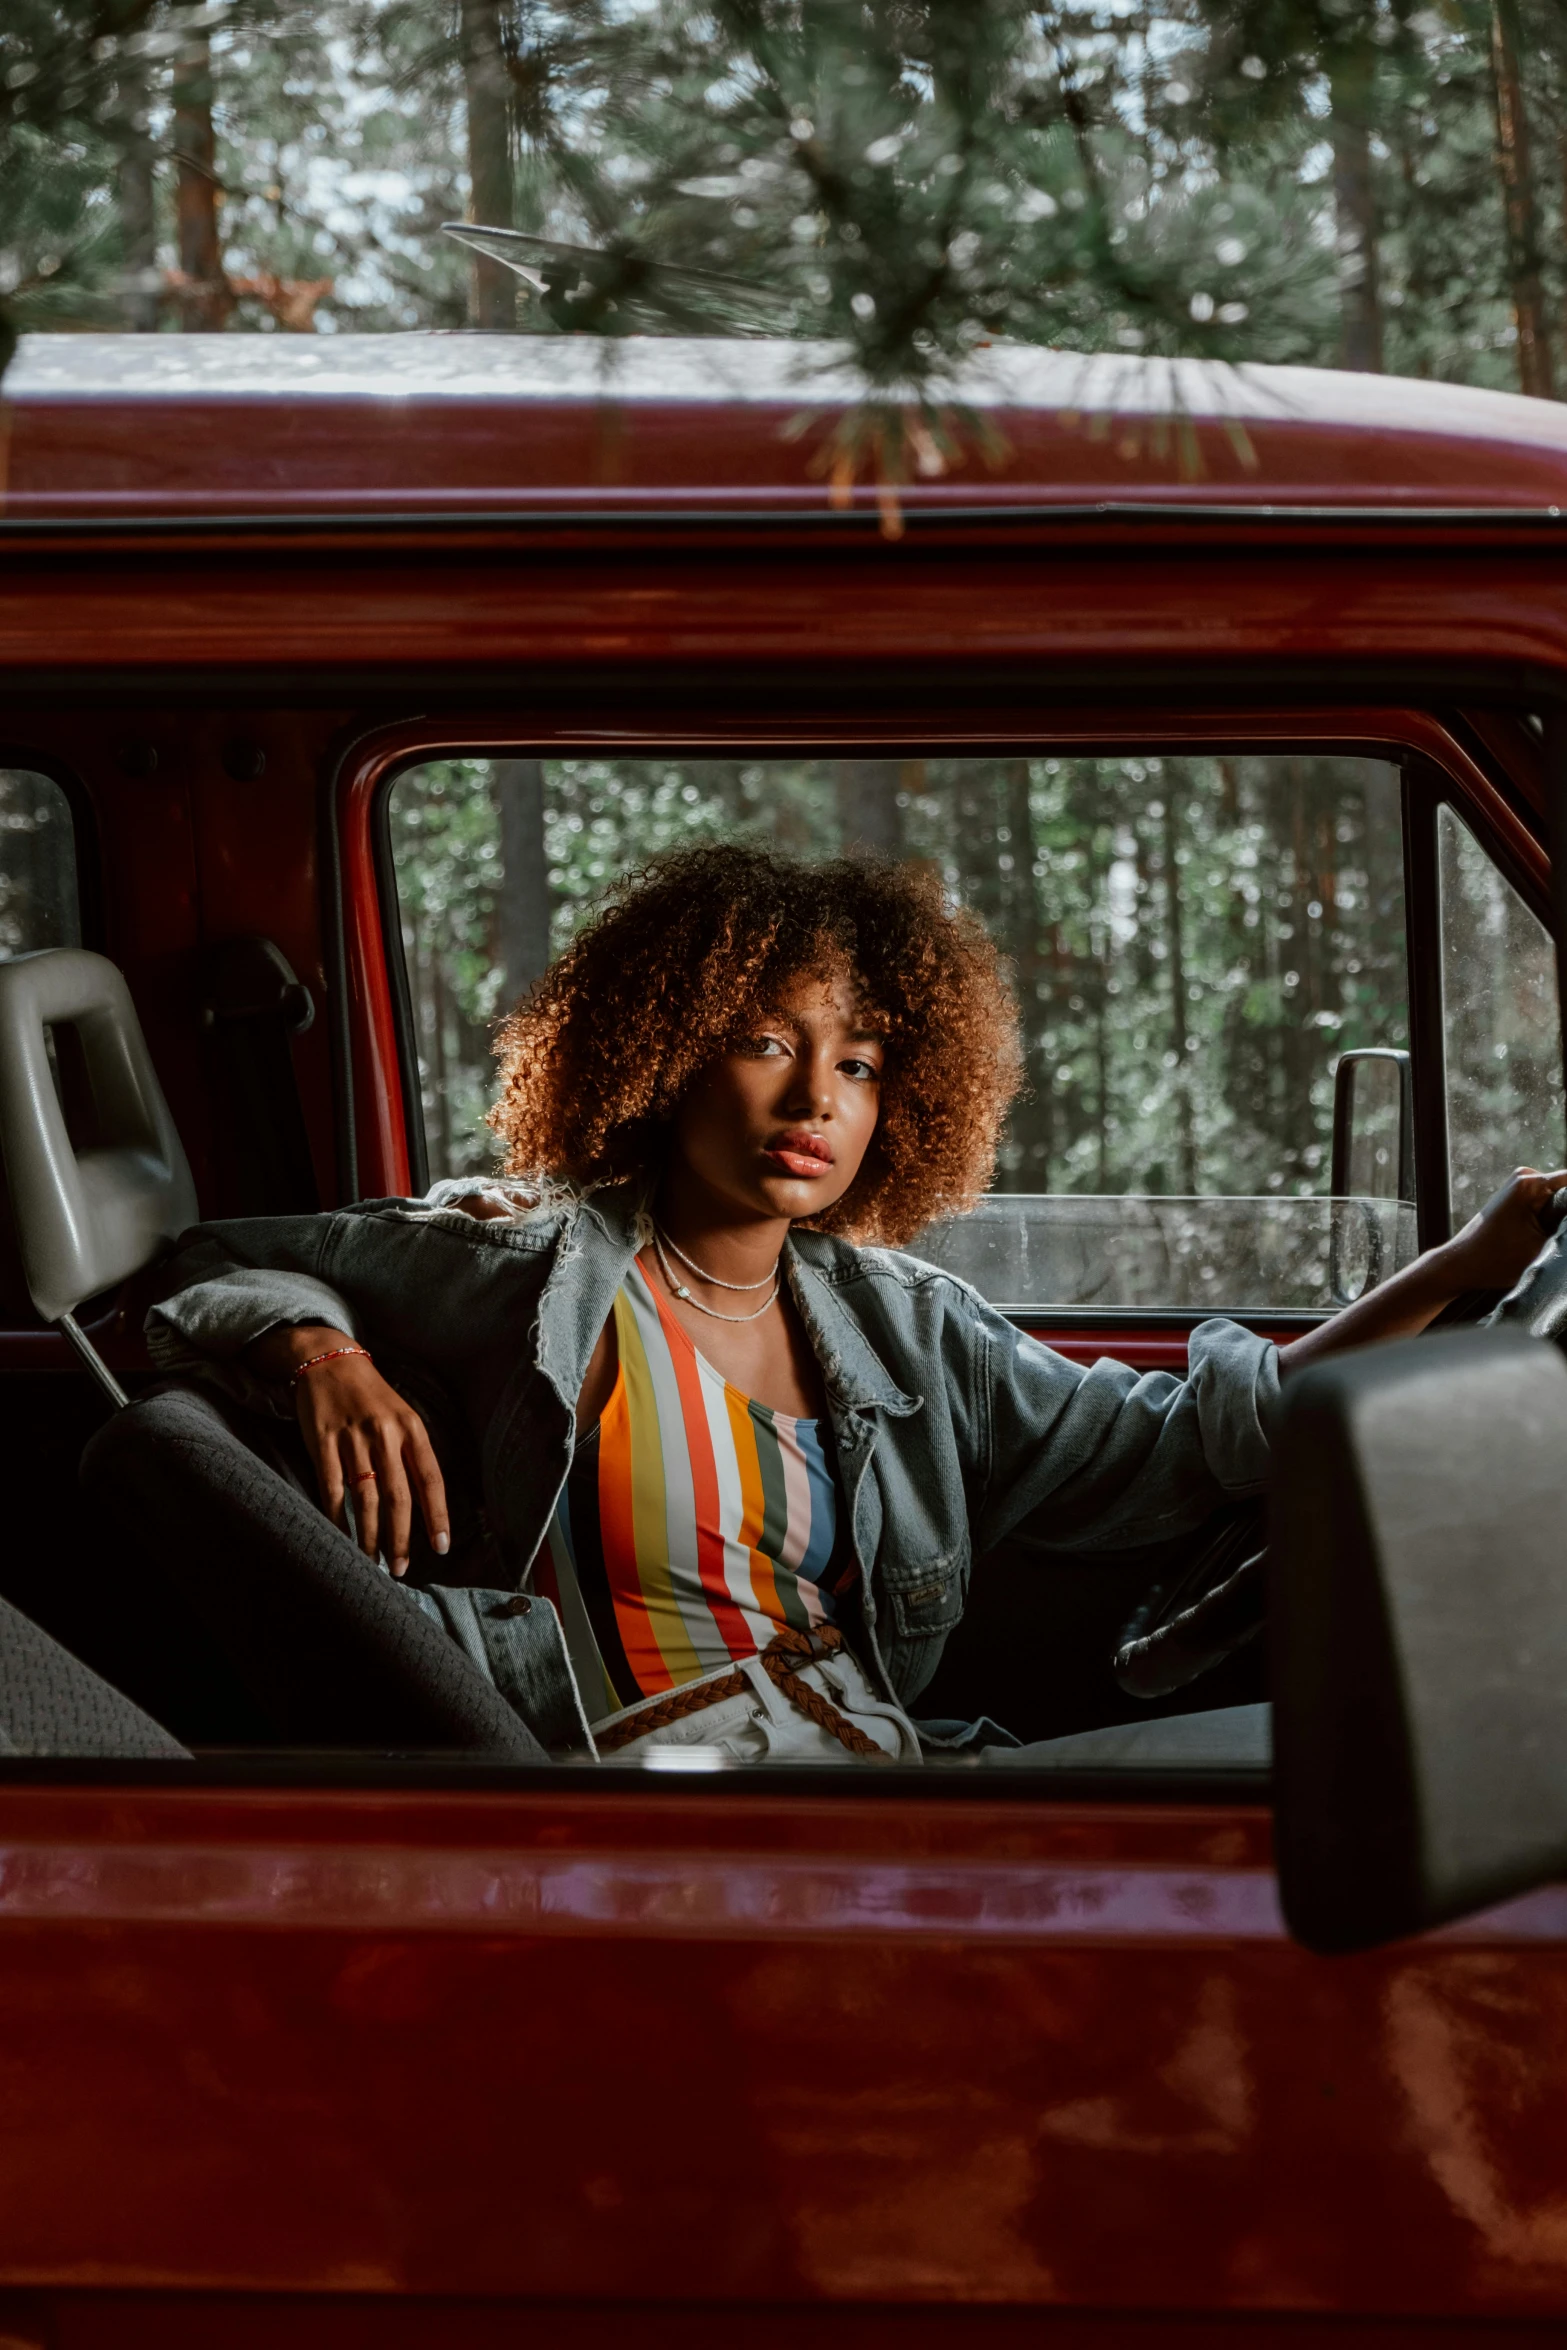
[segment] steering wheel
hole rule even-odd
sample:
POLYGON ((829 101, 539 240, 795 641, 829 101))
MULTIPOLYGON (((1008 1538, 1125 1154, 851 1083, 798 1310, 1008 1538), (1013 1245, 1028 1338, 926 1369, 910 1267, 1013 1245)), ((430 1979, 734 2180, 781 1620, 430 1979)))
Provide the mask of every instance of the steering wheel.
POLYGON ((1128 1694, 1146 1701, 1164 1697, 1191 1683, 1249 1643, 1262 1628, 1265 1610, 1266 1522, 1264 1502, 1260 1499, 1233 1504, 1208 1526, 1208 1537, 1184 1567, 1152 1586, 1124 1625, 1111 1665, 1117 1682, 1128 1694))
MULTIPOLYGON (((1183 1571, 1153 1587, 1125 1625, 1112 1662, 1115 1678, 1129 1694, 1148 1700, 1166 1696, 1200 1678, 1257 1635, 1265 1615, 1266 1531, 1264 1507, 1260 1501, 1232 1507, 1183 1571)), ((1517 1327, 1567 1348, 1567 1189, 1564 1185, 1551 1199, 1539 1218, 1551 1236, 1510 1292, 1470 1291, 1456 1298, 1427 1326, 1433 1329, 1466 1325, 1517 1327)))

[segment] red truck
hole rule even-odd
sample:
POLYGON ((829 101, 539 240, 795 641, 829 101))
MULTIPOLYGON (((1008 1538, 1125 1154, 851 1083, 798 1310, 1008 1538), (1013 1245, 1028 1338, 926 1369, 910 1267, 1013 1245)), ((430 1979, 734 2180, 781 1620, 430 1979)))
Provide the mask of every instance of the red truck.
MULTIPOLYGON (((984 846, 1003 911, 1020 823, 1055 790, 1142 792, 1107 840, 1105 969, 1175 777, 1270 824, 1325 827, 1348 937, 1375 899, 1386 1025, 1365 1047, 1396 1070, 1395 1143, 1273 1193, 1010 1179, 973 1224, 931 1244, 1066 1355, 1180 1369, 1192 1323, 1215 1305, 1282 1339, 1451 1223, 1492 1167, 1544 1155, 1562 1113, 1547 815, 1567 672, 1567 418, 1547 402, 1307 371, 1208 372, 996 349, 961 395, 994 429, 947 475, 829 498, 812 459, 839 388, 788 346, 465 336, 154 338, 34 337, 7 382, 0 572, 0 921, 8 954, 86 944, 123 971, 207 1217, 406 1193, 470 1159, 483 1005, 454 1005, 456 917, 417 888, 415 847, 479 826, 478 858, 547 786, 554 862, 543 924, 625 857, 625 823, 777 804, 808 846, 822 825, 919 850, 923 823, 984 846)), ((1054 1768, 687 1775, 520 1770, 268 1749, 148 1596, 120 1585, 75 1497, 75 1459, 104 1406, 12 1264, 0 1268, 8 1502, 4 1596, 175 1731, 185 1759, 0 1758, 0 2339, 10 2345, 771 2343, 1170 2344, 1554 2340, 1567 2313, 1567 1900, 1536 1853, 1520 1897, 1424 1934, 1333 1957, 1292 1939, 1278 1899, 1266 1746, 1127 1738, 1100 1656, 1137 1578, 1077 1579, 1028 1738, 1064 1737, 1054 1768)), ((1323 898, 1304 895, 1269 1016, 1322 1101, 1348 1014, 1305 1009, 1323 898)), ((1008 1717, 1030 1621, 952 1661, 952 1699, 1008 1717)), ((1152 1719, 1190 1724, 1264 1699, 1256 1647, 1152 1719)), ((147 1370, 129 1301, 84 1310, 87 1334, 123 1382, 147 1370)), ((523 972, 539 938, 494 950, 501 977, 523 972)), ((1282 839, 1304 894, 1312 846, 1282 839)))

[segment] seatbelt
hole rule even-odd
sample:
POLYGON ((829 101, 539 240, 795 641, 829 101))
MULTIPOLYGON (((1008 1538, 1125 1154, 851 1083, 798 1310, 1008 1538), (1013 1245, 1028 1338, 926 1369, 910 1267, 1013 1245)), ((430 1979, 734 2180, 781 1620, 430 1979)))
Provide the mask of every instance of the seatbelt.
POLYGON ((223 1121, 218 1147, 227 1162, 230 1214, 255 1215, 312 1212, 319 1208, 320 1198, 289 1040, 309 1029, 316 1013, 312 995, 273 940, 247 935, 225 941, 210 950, 205 966, 203 1021, 211 1036, 223 1121))

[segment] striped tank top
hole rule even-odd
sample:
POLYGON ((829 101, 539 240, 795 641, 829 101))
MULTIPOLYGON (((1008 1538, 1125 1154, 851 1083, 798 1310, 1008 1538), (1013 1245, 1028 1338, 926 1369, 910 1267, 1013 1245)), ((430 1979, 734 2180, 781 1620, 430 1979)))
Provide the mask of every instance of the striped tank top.
POLYGON ((574 1670, 590 1722, 759 1652, 783 1624, 803 1629, 844 1619, 857 1581, 830 1453, 818 1421, 788 1416, 738 1392, 701 1354, 634 1262, 613 1306, 618 1365, 615 1384, 597 1427, 580 1438, 536 1571, 538 1586, 559 1610, 574 1670))

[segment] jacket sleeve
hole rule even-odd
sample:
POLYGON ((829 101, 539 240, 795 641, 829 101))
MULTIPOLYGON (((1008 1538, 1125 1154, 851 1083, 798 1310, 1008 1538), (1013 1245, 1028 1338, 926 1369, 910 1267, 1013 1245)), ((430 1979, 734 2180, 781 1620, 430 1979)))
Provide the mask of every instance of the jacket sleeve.
POLYGON ((146 1317, 145 1332, 151 1358, 161 1371, 211 1379, 246 1404, 273 1406, 274 1392, 253 1378, 240 1358, 244 1349, 274 1327, 319 1323, 358 1337, 353 1307, 318 1274, 340 1217, 325 1215, 218 1222, 188 1231, 161 1273, 160 1292, 146 1317))
POLYGON ((986 1307, 979 1322, 985 1348, 977 1394, 988 1424, 988 1471, 977 1531, 980 1548, 1016 1534, 1046 1550, 1131 1548, 1188 1530, 1223 1503, 1256 1492, 1267 1468, 1269 1422, 1279 1392, 1277 1347, 1227 1319, 1206 1321, 1192 1333, 1186 1379, 1164 1372, 1142 1373, 1105 1358, 1086 1369, 1072 1364, 986 1307))

